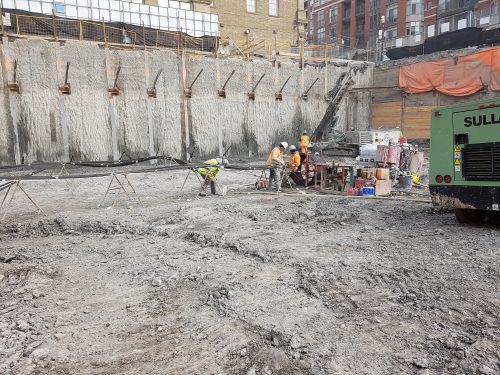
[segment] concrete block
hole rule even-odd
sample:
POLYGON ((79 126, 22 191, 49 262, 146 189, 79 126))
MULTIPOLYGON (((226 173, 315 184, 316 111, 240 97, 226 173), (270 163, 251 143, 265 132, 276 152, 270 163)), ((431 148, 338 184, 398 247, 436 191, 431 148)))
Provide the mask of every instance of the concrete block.
POLYGON ((376 184, 375 185, 375 195, 378 196, 383 196, 388 195, 391 193, 392 187, 392 181, 390 180, 377 180, 376 184))
POLYGON ((377 168, 376 171, 376 178, 379 180, 388 180, 390 176, 390 170, 387 168, 377 168))

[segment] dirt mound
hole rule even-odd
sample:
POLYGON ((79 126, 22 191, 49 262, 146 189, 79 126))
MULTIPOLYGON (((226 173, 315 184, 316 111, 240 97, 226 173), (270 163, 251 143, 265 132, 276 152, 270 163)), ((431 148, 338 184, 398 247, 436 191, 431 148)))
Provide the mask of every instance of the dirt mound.
POLYGON ((7 235, 11 237, 31 238, 52 236, 67 235, 100 234, 110 235, 125 234, 149 236, 161 236, 168 237, 169 235, 165 228, 148 225, 127 220, 115 220, 109 221, 86 219, 81 220, 75 219, 69 220, 65 218, 59 217, 57 218, 40 220, 31 222, 15 223, 5 225, 0 228, 0 235, 7 235))

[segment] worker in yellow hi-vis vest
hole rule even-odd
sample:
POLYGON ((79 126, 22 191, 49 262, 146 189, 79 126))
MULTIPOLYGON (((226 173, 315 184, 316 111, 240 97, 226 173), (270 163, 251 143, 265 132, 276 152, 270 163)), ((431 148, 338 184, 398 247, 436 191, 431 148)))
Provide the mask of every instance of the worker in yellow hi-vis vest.
POLYGON ((310 139, 306 130, 304 130, 302 135, 299 138, 299 142, 302 154, 307 154, 310 143, 310 139))
POLYGON ((299 137, 300 152, 301 160, 302 164, 304 162, 308 153, 308 151, 310 144, 310 139, 306 130, 304 130, 302 136, 299 137))
POLYGON ((203 177, 204 181, 201 188, 199 195, 202 196, 206 196, 206 188, 210 185, 212 194, 216 194, 216 187, 217 175, 221 167, 223 167, 228 164, 227 160, 222 158, 216 158, 205 161, 203 164, 205 164, 208 166, 205 168, 198 168, 198 173, 203 177))

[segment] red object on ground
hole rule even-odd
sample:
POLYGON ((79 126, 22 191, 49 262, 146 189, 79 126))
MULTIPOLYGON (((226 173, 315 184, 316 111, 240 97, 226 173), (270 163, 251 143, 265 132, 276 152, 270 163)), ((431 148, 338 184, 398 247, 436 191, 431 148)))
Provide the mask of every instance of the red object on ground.
POLYGON ((400 149, 399 145, 393 145, 389 146, 389 151, 387 157, 387 163, 399 165, 400 161, 401 147, 400 149))
POLYGON ((357 196, 359 195, 359 191, 361 191, 357 188, 348 188, 347 193, 348 196, 357 196))
POLYGON ((385 145, 378 145, 377 148, 376 159, 374 160, 378 163, 383 163, 384 165, 387 163, 389 156, 389 146, 385 145))
POLYGON ((355 182, 355 188, 360 189, 364 187, 365 185, 365 184, 369 182, 369 180, 365 179, 357 179, 355 182))

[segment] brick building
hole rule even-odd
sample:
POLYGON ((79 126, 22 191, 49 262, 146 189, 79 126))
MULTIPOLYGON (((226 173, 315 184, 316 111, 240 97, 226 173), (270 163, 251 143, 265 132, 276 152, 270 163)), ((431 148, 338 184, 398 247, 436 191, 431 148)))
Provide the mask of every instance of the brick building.
POLYGON ((309 44, 334 44, 352 48, 366 48, 379 51, 394 47, 410 46, 422 43, 426 37, 431 37, 449 31, 453 31, 469 27, 498 28, 500 23, 500 0, 305 0, 305 6, 308 21, 307 32, 307 40, 309 44))
POLYGON ((192 0, 193 10, 218 14, 219 18, 221 36, 228 36, 237 42, 246 43, 247 37, 250 43, 260 43, 274 50, 275 43, 278 50, 290 52, 291 48, 299 46, 301 42, 305 41, 305 27, 307 20, 303 0, 192 0))

